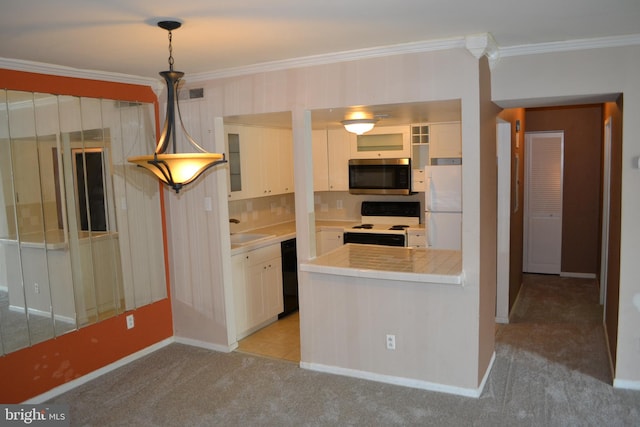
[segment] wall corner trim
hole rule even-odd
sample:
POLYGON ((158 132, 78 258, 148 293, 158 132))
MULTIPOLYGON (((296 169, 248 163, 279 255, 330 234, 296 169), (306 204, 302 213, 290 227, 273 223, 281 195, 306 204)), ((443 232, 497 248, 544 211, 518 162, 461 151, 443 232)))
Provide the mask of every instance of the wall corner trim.
POLYGON ((465 47, 476 59, 480 59, 483 56, 487 56, 491 70, 496 65, 500 58, 500 51, 496 42, 491 33, 482 33, 484 34, 469 35, 465 37, 465 47))

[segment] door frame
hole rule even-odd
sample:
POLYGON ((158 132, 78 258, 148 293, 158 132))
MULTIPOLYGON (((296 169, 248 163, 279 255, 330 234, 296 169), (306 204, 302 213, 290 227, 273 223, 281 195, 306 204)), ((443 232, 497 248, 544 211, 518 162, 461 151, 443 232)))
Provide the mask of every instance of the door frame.
POLYGON ((607 286, 608 264, 609 238, 610 205, 611 201, 611 155, 612 133, 612 116, 606 118, 604 125, 603 154, 603 164, 602 213, 602 232, 600 276, 599 280, 600 288, 600 303, 604 308, 606 316, 606 300, 607 286))
POLYGON ((498 118, 497 125, 497 163, 498 167, 497 184, 497 256, 496 305, 496 323, 509 323, 509 296, 510 274, 510 231, 511 209, 511 165, 512 161, 511 134, 511 123, 498 118))

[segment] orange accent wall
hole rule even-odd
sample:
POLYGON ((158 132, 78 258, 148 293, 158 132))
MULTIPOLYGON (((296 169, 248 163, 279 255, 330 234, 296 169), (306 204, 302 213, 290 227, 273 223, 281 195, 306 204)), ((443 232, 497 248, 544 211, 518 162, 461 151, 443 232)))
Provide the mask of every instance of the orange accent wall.
MULTIPOLYGON (((19 403, 108 365, 145 348, 173 336, 172 316, 170 298, 131 311, 135 316, 135 328, 128 330, 126 326, 125 313, 53 339, 0 357, 0 377, 2 381, 0 403, 19 403)), ((151 88, 146 86, 48 75, 0 69, 0 87, 7 89, 142 102, 154 103, 157 123, 158 113, 158 100, 151 88)), ((167 287, 167 294, 170 295, 164 200, 161 192, 162 216, 167 287)))

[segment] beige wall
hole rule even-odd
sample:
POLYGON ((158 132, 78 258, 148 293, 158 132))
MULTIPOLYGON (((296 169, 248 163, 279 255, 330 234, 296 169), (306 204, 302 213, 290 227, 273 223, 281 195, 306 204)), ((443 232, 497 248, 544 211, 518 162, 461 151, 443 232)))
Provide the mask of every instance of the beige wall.
POLYGON ((637 362, 640 356, 640 333, 637 326, 640 322, 640 308, 634 304, 634 297, 640 300, 640 264, 637 257, 640 252, 640 223, 636 219, 640 210, 640 171, 634 164, 640 155, 640 120, 640 81, 637 77, 637 71, 640 67, 640 46, 604 48, 577 51, 504 57, 492 71, 492 82, 493 100, 500 105, 513 107, 530 105, 531 101, 536 101, 540 105, 563 98, 573 98, 576 104, 586 96, 591 97, 610 94, 609 100, 616 100, 619 93, 624 95, 624 108, 622 120, 621 195, 620 280, 617 354, 614 384, 621 387, 640 388, 640 366, 637 362))
MULTIPOLYGON (((454 356, 453 364, 466 366, 469 370, 465 383, 475 385, 484 374, 493 350, 493 333, 486 335, 495 315, 495 222, 495 113, 484 114, 481 124, 480 113, 481 104, 478 61, 464 48, 407 54, 226 78, 204 79, 190 84, 204 88, 205 98, 202 105, 200 141, 209 149, 223 149, 222 137, 214 140, 216 117, 291 111, 294 142, 294 172, 296 184, 295 208, 299 261, 303 262, 315 254, 315 217, 312 176, 310 110, 323 108, 461 99, 463 151, 465 162, 463 170, 463 268, 465 272, 464 305, 468 308, 461 322, 467 332, 468 351, 454 356), (481 253, 489 254, 485 266, 481 267, 481 253), (484 134, 481 143, 480 132, 490 123, 491 130, 484 134), (481 209, 482 192, 490 192, 481 209), (479 293, 488 292, 481 305, 479 293), (483 334, 479 335, 481 321, 483 334)), ((201 182, 178 195, 167 193, 169 220, 175 332, 179 339, 198 341, 215 348, 230 349, 235 345, 235 334, 230 319, 234 318, 226 309, 231 294, 227 207, 223 168, 209 172, 201 182), (203 210, 203 197, 213 197, 213 209, 207 212, 203 210)), ((483 63, 485 88, 482 99, 483 106, 489 102, 488 67, 483 63)))
POLYGON ((497 244, 497 177, 496 144, 497 138, 496 129, 497 115, 500 109, 491 101, 491 79, 488 61, 485 57, 479 61, 480 126, 480 192, 482 196, 480 200, 480 215, 481 231, 479 244, 480 250, 480 276, 478 297, 479 311, 479 344, 478 381, 482 380, 482 375, 489 366, 494 351, 495 341, 495 336, 497 244))

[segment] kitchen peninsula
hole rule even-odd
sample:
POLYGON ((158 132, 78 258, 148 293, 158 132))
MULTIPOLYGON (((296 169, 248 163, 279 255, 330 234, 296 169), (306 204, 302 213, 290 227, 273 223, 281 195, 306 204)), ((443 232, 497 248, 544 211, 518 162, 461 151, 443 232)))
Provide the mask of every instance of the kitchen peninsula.
POLYGON ((339 248, 300 265, 301 281, 300 295, 301 367, 314 370, 419 388, 477 397, 484 386, 465 382, 474 368, 464 363, 464 356, 468 351, 476 332, 470 327, 473 314, 469 310, 469 292, 465 289, 461 251, 347 244, 339 248))

